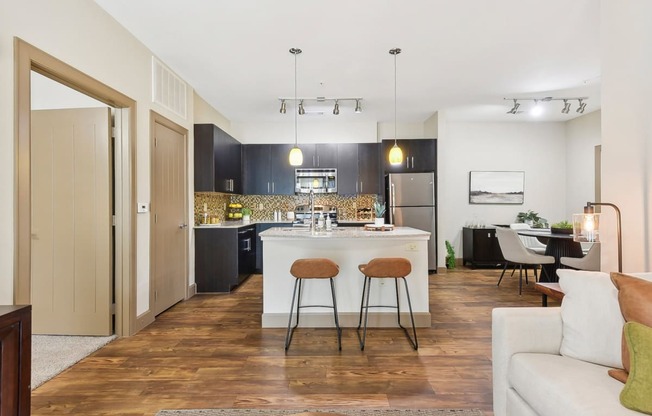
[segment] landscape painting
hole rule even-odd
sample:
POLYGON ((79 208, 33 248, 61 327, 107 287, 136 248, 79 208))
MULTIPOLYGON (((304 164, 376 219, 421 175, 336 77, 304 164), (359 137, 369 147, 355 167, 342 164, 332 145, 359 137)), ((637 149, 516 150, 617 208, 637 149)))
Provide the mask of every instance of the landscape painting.
POLYGON ((470 171, 469 204, 524 204, 524 171, 470 171))

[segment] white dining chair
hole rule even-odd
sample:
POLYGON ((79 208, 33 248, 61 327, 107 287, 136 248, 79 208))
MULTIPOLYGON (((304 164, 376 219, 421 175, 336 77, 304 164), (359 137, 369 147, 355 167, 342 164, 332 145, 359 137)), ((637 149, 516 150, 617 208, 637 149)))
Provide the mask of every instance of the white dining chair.
MULTIPOLYGON (((530 236, 519 235, 519 237, 524 243, 525 247, 533 251, 534 253, 544 255, 546 250, 546 245, 540 242, 536 237, 530 236)), ((525 223, 510 223, 510 228, 514 230, 525 229, 531 229, 530 225, 525 223)))
POLYGON ((562 265, 570 267, 574 269, 580 270, 593 271, 600 271, 600 264, 601 254, 600 243, 593 243, 586 255, 580 258, 572 257, 561 257, 560 262, 562 265))
MULTIPOLYGON (((527 249, 519 237, 515 230, 505 227, 496 227, 496 234, 503 256, 505 260, 519 267, 519 296, 522 292, 523 266, 539 266, 546 264, 554 264, 556 259, 552 256, 548 256, 537 254, 527 249)), ((500 285, 505 272, 504 268, 497 285, 500 285)), ((535 279, 537 278, 536 273, 536 267, 535 268, 535 279)), ((542 266, 543 273, 547 273, 542 266)))

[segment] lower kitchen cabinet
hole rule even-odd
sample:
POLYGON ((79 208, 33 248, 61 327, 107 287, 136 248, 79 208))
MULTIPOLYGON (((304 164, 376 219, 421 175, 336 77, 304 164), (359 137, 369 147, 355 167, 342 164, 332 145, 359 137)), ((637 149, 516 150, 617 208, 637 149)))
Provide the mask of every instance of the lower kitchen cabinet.
POLYGON ((195 277, 198 293, 215 292, 229 292, 256 270, 256 225, 250 225, 237 228, 195 228, 195 277))
POLYGON ((281 222, 276 222, 272 223, 260 223, 256 224, 256 258, 255 273, 263 273, 263 244, 259 234, 264 231, 274 227, 292 227, 292 223, 290 222, 285 223, 281 222))
POLYGON ((30 387, 31 373, 31 306, 0 306, 0 415, 25 416, 30 415, 31 395, 30 387))
POLYGON ((471 264, 472 268, 481 267, 494 267, 504 265, 505 260, 502 254, 498 241, 495 228, 475 228, 463 227, 463 265, 471 264))

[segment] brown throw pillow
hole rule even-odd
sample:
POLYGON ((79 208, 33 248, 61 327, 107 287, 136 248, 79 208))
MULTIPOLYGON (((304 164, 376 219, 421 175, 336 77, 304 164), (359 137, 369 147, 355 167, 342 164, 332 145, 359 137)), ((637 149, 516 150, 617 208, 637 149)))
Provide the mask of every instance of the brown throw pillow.
MULTIPOLYGON (((636 322, 648 326, 652 326, 652 282, 641 279, 617 272, 611 272, 611 279, 618 290, 618 297, 619 305, 625 321, 630 322, 636 322)), ((630 366, 629 350, 623 333, 622 342, 622 356, 624 371, 629 374, 630 366)), ((627 376, 621 371, 613 370, 609 372, 611 376, 620 381, 624 382, 627 376)))

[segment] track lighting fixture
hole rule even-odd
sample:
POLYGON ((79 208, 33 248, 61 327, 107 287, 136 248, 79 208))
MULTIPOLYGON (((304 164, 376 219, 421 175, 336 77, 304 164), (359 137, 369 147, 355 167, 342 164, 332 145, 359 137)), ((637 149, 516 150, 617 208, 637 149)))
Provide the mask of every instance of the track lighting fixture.
POLYGON ((518 110, 519 106, 520 108, 520 103, 517 102, 517 99, 513 99, 514 104, 512 108, 506 113, 509 114, 517 114, 518 110))
POLYGON ((513 100, 513 107, 506 114, 516 114, 522 111, 518 111, 520 104, 518 101, 533 101, 535 106, 531 108, 530 113, 535 116, 540 115, 544 110, 541 104, 545 102, 556 101, 563 101, 564 105, 560 113, 567 114, 570 112, 571 104, 569 101, 578 100, 578 107, 575 112, 582 114, 585 110, 587 97, 559 97, 561 98, 550 97, 532 98, 504 98, 504 100, 513 100))
POLYGON ((564 102, 564 106, 562 110, 561 109, 561 113, 566 114, 568 114, 570 110, 570 104, 567 99, 564 99, 563 102, 564 102))
POLYGON ((345 102, 355 102, 354 113, 362 113, 362 108, 361 103, 363 99, 362 97, 302 97, 295 98, 289 97, 278 97, 279 101, 281 101, 281 106, 280 113, 285 114, 286 112, 286 103, 298 103, 297 109, 298 115, 304 115, 308 112, 313 114, 317 112, 322 114, 325 113, 323 106, 329 102, 333 102, 333 107, 332 114, 336 115, 340 115, 340 106, 345 102), (315 107, 318 107, 318 111, 315 111, 315 107), (312 106, 313 110, 309 111, 312 106))

